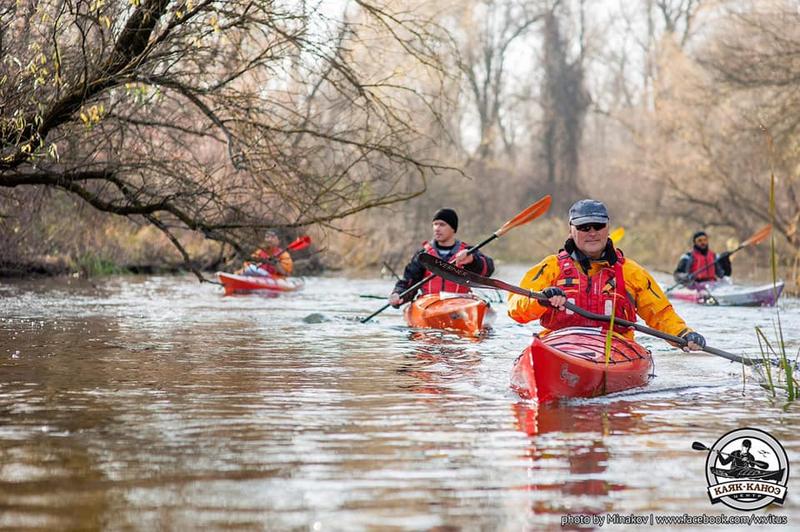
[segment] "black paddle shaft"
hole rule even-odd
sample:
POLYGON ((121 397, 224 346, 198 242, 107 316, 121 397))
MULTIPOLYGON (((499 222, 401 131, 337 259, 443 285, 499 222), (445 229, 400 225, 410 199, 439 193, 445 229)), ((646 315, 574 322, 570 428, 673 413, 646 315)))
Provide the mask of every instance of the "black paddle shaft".
MULTIPOLYGON (((444 278, 465 286, 500 289, 542 301, 549 300, 543 293, 527 290, 500 280, 486 277, 464 270, 431 255, 420 256, 420 262, 429 270, 444 278)), ((614 317, 614 323, 622 326, 634 328, 639 331, 685 347, 687 343, 684 338, 668 334, 645 325, 614 317)), ((760 364, 761 360, 741 356, 705 345, 702 350, 729 360, 750 366, 760 364)), ((564 307, 588 319, 605 322, 611 322, 611 316, 590 312, 567 301, 564 307)), ((774 366, 782 367, 779 361, 770 359, 770 361, 774 366)))

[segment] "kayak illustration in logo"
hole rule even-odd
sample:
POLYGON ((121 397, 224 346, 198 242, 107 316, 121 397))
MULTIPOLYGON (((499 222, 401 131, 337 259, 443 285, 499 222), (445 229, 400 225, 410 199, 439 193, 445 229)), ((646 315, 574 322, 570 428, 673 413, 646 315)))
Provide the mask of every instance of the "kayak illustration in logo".
POLYGON ((789 471, 788 457, 783 447, 773 436, 762 430, 751 428, 743 428, 729 432, 723 436, 710 448, 699 442, 693 442, 692 449, 709 451, 706 461, 706 476, 708 483, 708 493, 712 504, 722 503, 737 510, 754 511, 774 503, 783 504, 786 496, 789 471))

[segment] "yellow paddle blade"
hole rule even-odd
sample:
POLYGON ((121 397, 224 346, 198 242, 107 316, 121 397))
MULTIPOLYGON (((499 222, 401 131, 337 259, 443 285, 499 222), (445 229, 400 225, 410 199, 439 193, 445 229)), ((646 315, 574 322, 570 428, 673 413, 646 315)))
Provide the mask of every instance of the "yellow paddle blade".
POLYGON ((757 244, 765 240, 769 235, 771 231, 772 227, 770 223, 759 230, 755 233, 748 239, 742 243, 740 247, 743 247, 751 245, 757 244))
POLYGON ((610 232, 609 237, 615 245, 624 237, 625 233, 625 229, 622 227, 618 227, 610 232))
POLYGON ((523 225, 537 218, 546 213, 550 206, 552 199, 550 195, 545 196, 522 211, 513 218, 509 220, 499 229, 493 234, 497 237, 500 237, 510 230, 521 225, 523 225))

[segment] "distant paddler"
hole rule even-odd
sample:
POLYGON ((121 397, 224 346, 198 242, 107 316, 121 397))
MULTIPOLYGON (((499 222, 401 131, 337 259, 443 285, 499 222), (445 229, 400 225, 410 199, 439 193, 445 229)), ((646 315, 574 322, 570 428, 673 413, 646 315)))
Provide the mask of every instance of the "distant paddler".
POLYGON ((718 255, 709 248, 709 237, 705 231, 701 230, 694 233, 692 237, 692 249, 682 255, 673 274, 676 282, 688 285, 694 282, 712 282, 731 276, 732 268, 728 252, 724 252, 718 255))
POLYGON ((242 275, 253 276, 270 276, 280 278, 284 278, 290 276, 293 270, 293 261, 288 251, 279 247, 279 237, 275 231, 269 230, 264 234, 264 245, 252 253, 251 257, 258 262, 244 262, 243 267, 238 273, 242 275))
MULTIPOLYGON (((432 239, 423 242, 421 249, 416 252, 405 268, 402 276, 397 282, 389 298, 389 303, 397 309, 403 303, 413 300, 418 290, 407 290, 431 274, 419 261, 419 255, 424 254, 429 254, 483 276, 491 276, 494 271, 493 259, 477 250, 469 251, 470 245, 456 238, 459 222, 457 214, 453 209, 443 208, 436 212, 432 221, 432 239), (403 292, 408 292, 402 297, 403 292)), ((471 289, 439 277, 434 277, 420 287, 423 294, 436 294, 441 292, 458 293, 468 293, 471 289)))

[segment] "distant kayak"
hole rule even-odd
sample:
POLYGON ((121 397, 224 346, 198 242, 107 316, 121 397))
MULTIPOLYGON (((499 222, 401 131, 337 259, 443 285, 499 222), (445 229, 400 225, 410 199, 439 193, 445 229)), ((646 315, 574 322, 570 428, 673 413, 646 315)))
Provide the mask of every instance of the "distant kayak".
POLYGON ((774 306, 781 294, 784 287, 784 281, 780 281, 773 287, 773 283, 757 286, 736 285, 728 281, 718 281, 714 282, 707 282, 695 283, 689 287, 681 287, 670 292, 669 297, 701 304, 727 306, 774 306))
POLYGON ((236 293, 241 293, 260 292, 273 295, 285 292, 295 291, 301 289, 304 285, 303 279, 297 278, 278 278, 270 275, 264 276, 250 276, 240 275, 222 272, 217 272, 216 275, 225 290, 225 295, 230 295, 236 293))
POLYGON ((621 391, 646 385, 649 381, 653 364, 650 352, 639 344, 617 335, 612 336, 609 362, 605 360, 606 333, 598 328, 571 327, 551 332, 543 338, 535 337, 531 346, 525 349, 515 362, 511 378, 511 387, 524 398, 537 399, 541 403, 567 398, 593 397, 621 391))
POLYGON ((495 313, 488 302, 472 294, 456 294, 444 293, 430 294, 421 296, 409 304, 404 311, 406 321, 410 327, 454 330, 470 335, 476 335, 488 328, 495 317, 495 313))

